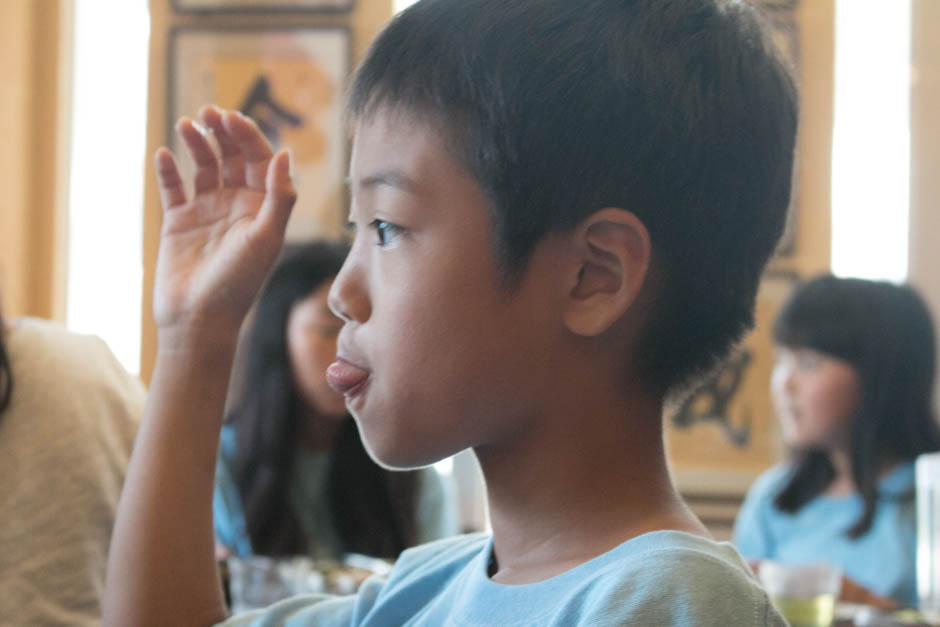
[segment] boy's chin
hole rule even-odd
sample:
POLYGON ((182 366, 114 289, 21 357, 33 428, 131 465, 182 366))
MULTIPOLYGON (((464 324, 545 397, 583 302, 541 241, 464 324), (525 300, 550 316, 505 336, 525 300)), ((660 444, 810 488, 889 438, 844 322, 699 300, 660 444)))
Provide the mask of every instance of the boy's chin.
POLYGON ((428 466, 449 457, 451 453, 441 453, 437 454, 431 451, 417 447, 415 441, 377 442, 373 443, 369 438, 363 435, 363 442, 369 455, 377 464, 388 470, 399 471, 412 470, 428 466))

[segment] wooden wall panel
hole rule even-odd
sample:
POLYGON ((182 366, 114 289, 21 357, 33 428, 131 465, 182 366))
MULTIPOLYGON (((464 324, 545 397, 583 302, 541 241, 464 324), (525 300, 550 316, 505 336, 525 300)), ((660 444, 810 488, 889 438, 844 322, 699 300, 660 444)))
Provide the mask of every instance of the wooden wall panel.
POLYGON ((26 207, 28 203, 29 193, 27 182, 29 169, 28 153, 28 127, 21 122, 28 118, 30 73, 32 64, 31 27, 31 12, 26 1, 0 2, 0 58, 4 59, 4 79, 0 83, 0 137, 4 138, 5 149, 0 152, 0 189, 4 190, 0 207, 0 289, 5 313, 9 316, 21 314, 29 310, 29 298, 26 292, 26 242, 28 233, 26 207))
MULTIPOLYGON (((911 202, 909 268, 910 280, 923 294, 931 307, 936 325, 940 325, 940 177, 937 172, 940 165, 940 37, 940 3, 935 0, 914 0, 912 18, 913 33, 912 42, 911 145, 911 202)), ((936 383, 940 391, 940 373, 936 383)))
POLYGON ((63 320, 65 310, 65 260, 66 198, 68 182, 69 55, 71 47, 71 2, 57 0, 9 0, 0 4, 0 56, 4 61, 4 75, 0 85, 0 137, 4 137, 4 149, 0 155, 0 189, 4 190, 0 207, 0 296, 6 316, 32 315, 63 320))

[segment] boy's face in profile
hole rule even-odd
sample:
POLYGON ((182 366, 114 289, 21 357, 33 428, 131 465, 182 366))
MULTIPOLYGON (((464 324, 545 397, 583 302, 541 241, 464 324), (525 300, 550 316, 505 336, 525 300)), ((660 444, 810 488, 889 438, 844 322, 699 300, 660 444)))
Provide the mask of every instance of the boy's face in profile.
POLYGON ((419 121, 414 115, 380 109, 357 125, 350 170, 352 193, 350 220, 356 229, 352 249, 330 292, 330 306, 347 321, 337 343, 339 357, 360 369, 365 381, 346 393, 347 406, 358 421, 364 441, 375 459, 390 466, 407 467, 428 464, 471 446, 501 446, 517 435, 529 437, 526 421, 538 416, 538 404, 547 401, 538 374, 555 359, 563 329, 554 302, 560 302, 554 268, 558 244, 548 237, 536 249, 518 288, 511 291, 501 286, 487 201, 475 180, 449 155, 435 126, 419 121))

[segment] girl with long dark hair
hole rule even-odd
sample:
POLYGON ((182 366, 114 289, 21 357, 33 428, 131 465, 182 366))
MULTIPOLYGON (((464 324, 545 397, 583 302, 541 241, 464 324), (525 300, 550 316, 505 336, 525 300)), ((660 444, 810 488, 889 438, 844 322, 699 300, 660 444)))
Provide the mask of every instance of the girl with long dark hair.
POLYGON ((336 338, 344 323, 327 308, 327 292, 348 251, 342 244, 318 242, 291 249, 274 270, 260 296, 246 341, 241 378, 234 388, 237 400, 222 432, 214 502, 215 531, 221 549, 239 555, 307 555, 317 558, 337 558, 351 552, 393 559, 408 546, 457 533, 452 497, 433 468, 412 472, 389 472, 372 461, 362 443, 355 423, 347 412, 343 397, 326 385, 325 370, 336 356, 336 338))
POLYGON ((773 328, 778 357, 770 385, 785 441, 792 452, 792 460, 765 473, 752 486, 736 521, 735 539, 744 557, 795 562, 827 561, 842 567, 849 595, 879 604, 892 603, 912 607, 916 606, 914 459, 920 454, 940 449, 940 437, 932 406, 935 369, 935 339, 931 317, 922 299, 911 288, 880 282, 822 276, 799 287, 783 307, 773 328))

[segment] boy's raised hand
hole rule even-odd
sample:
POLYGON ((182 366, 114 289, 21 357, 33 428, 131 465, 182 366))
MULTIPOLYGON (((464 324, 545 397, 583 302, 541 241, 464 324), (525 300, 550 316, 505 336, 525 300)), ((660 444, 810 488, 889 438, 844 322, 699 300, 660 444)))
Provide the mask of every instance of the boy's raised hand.
POLYGON ((208 106, 199 110, 198 119, 216 138, 221 154, 217 156, 200 126, 185 117, 177 123, 176 129, 194 160, 194 195, 187 199, 182 180, 172 154, 163 147, 154 156, 163 210, 163 222, 154 289, 154 317, 161 335, 174 342, 179 338, 212 340, 212 333, 235 333, 282 246, 286 224, 296 196, 290 176, 289 156, 285 150, 274 155, 268 142, 253 121, 239 113, 208 106))
POLYGON ((220 154, 216 155, 199 126, 183 118, 176 126, 195 163, 194 194, 187 200, 180 174, 169 151, 161 147, 155 158, 164 214, 154 294, 154 313, 158 328, 158 351, 149 395, 126 477, 112 537, 102 621, 105 626, 144 625, 204 625, 220 621, 227 615, 219 588, 213 540, 212 496, 219 435, 239 325, 280 249, 295 196, 289 173, 289 156, 283 152, 274 155, 255 123, 239 114, 205 106, 197 116, 218 140, 220 154))

